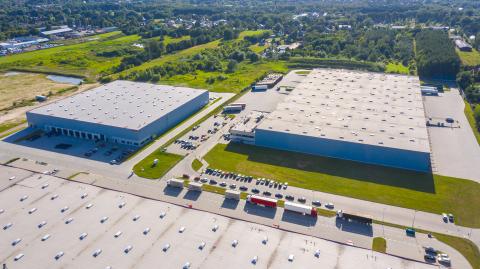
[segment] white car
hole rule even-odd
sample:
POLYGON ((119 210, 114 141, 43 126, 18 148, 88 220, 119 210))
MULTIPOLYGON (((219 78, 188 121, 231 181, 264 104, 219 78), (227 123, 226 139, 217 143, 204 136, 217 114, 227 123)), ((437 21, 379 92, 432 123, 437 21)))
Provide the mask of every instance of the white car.
POLYGON ((110 217, 105 216, 103 217, 102 217, 100 221, 101 223, 105 223, 109 218, 110 217))
POLYGON ((59 196, 58 194, 53 194, 55 195, 52 195, 50 199, 53 200, 57 199, 59 196))
POLYGON ((6 211, 4 209, 0 209, 0 214, 2 214, 6 211))
POLYGON ((68 218, 65 222, 65 224, 67 224, 71 223, 74 219, 70 217, 71 218, 68 218))
POLYGON ((185 227, 184 226, 180 227, 179 232, 179 233, 183 233, 185 231, 185 227))
POLYGON ((32 214, 37 211, 37 208, 33 207, 35 208, 31 208, 28 212, 30 214, 32 214))
POLYGON ((159 217, 162 219, 166 216, 166 213, 165 212, 161 212, 159 217))
POLYGON ((294 255, 292 254, 291 253, 288 257, 288 261, 292 262, 294 259, 294 255))
POLYGON ((119 231, 113 235, 115 236, 113 237, 117 238, 121 236, 122 235, 122 231, 119 231))
POLYGON ((92 257, 96 257, 99 256, 102 252, 102 250, 100 249, 98 249, 94 251, 92 255, 94 256, 92 257))
POLYGON ((141 216, 139 215, 135 215, 132 220, 135 221, 139 220, 141 216))
POLYGON ((239 243, 238 240, 233 240, 232 243, 232 247, 236 247, 238 244, 239 243))
POLYGON ((20 200, 21 202, 26 201, 24 200, 28 199, 29 196, 27 195, 23 196, 20 198, 20 200))
POLYGON ((69 209, 69 208, 70 207, 66 206, 61 209, 61 213, 63 213, 69 209))
POLYGON ((161 249, 165 252, 170 248, 170 244, 165 244, 163 248, 161 249))
POLYGON ((202 250, 203 250, 206 245, 206 243, 205 242, 201 242, 200 246, 199 244, 199 249, 202 250))
POLYGON ((123 208, 126 204, 125 202, 121 202, 118 206, 119 208, 123 208))
POLYGON ((92 205, 94 204, 90 203, 86 205, 86 209, 90 209, 90 208, 94 206, 92 205))
POLYGON ((254 264, 256 264, 258 261, 258 256, 254 256, 251 262, 254 264))
POLYGON ((54 258, 57 260, 61 258, 64 254, 64 253, 65 252, 61 251, 57 253, 54 258))
POLYGON ((42 184, 42 189, 44 189, 48 187, 50 185, 47 183, 43 185, 42 184))
POLYGON ((186 262, 183 267, 183 269, 189 269, 191 266, 190 262, 186 262))
POLYGON ((267 244, 268 240, 268 237, 265 236, 262 241, 263 244, 267 244))
POLYGON ((212 229, 213 232, 216 232, 218 230, 219 226, 218 225, 214 225, 212 229))
POLYGON ((84 193, 81 195, 81 199, 85 199, 88 195, 88 193, 84 193))
POLYGON ((320 249, 317 249, 314 254, 314 256, 318 258, 320 255, 320 249))
POLYGON ((150 232, 150 227, 149 229, 148 227, 144 229, 143 234, 146 235, 150 232))

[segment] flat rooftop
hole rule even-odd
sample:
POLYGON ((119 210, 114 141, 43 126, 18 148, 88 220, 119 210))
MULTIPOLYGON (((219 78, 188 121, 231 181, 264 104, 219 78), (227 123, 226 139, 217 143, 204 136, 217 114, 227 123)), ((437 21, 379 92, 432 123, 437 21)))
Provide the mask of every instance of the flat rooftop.
POLYGON ((413 76, 397 75, 333 69, 315 69, 297 86, 283 102, 279 104, 274 112, 270 113, 257 129, 261 129, 329 139, 423 152, 430 152, 425 115, 420 86, 419 79, 413 76))
MULTIPOLYGON (((11 227, 5 230, 0 230, 0 260, 7 264, 7 268, 105 268, 109 265, 113 268, 182 268, 186 262, 191 262, 191 268, 223 268, 228 262, 228 267, 233 269, 258 268, 345 268, 372 268, 372 259, 365 256, 371 255, 371 250, 347 246, 324 240, 281 230, 271 227, 230 218, 119 192, 113 191, 50 176, 30 173, 15 168, 0 166, 0 173, 18 177, 15 184, 0 191, 0 209, 4 210, 0 217, 0 224, 12 223, 11 227), (60 251, 64 252, 63 256, 57 260, 53 257, 60 251), (97 257, 92 257, 97 248, 103 250, 97 257), (251 262, 254 256, 258 256, 258 262, 254 266, 251 262), (25 255, 17 261, 13 258, 21 253, 25 255), (238 240, 238 246, 232 247, 232 240, 238 240), (133 248, 126 254, 124 249, 129 245, 133 248), (314 256, 316 249, 320 250, 320 258, 314 256), (290 254, 296 258, 291 262, 287 259, 290 254), (87 234, 83 240, 78 239, 83 232, 87 234), (22 240, 15 245, 10 244, 18 238, 22 240), (261 242, 266 236, 269 240, 265 245, 261 242), (166 244, 171 245, 168 250, 162 251, 166 244), (202 249, 198 248, 203 241, 206 246, 202 249), (34 213, 27 213, 33 208, 37 208, 34 213), (68 210, 62 213, 61 209, 66 206, 68 210), (149 232, 144 235, 145 228, 150 228, 149 232), (216 224, 219 230, 211 231, 216 224), (45 226, 37 228, 44 220, 45 226), (133 221, 133 216, 140 216, 137 220, 133 221), (89 196, 80 198, 85 192, 89 196), (181 226, 185 228, 183 232, 179 232, 181 226), (54 200, 50 198, 55 195, 59 195, 54 200), (122 233, 117 237, 113 236, 118 232, 122 233), (51 235, 45 240, 41 239, 47 235, 51 235), (123 207, 119 208, 120 203, 125 203, 123 207), (103 223, 99 220, 108 217, 103 223), (65 223, 71 217, 71 223, 65 223), (161 213, 165 213, 164 217, 160 218, 161 213), (91 203, 90 209, 85 208, 91 203)), ((393 256, 375 253, 375 268, 434 268, 433 266, 401 259, 393 256)))
POLYGON ((206 92, 206 90, 152 84, 118 80, 107 84, 37 108, 30 111, 30 113, 45 115, 61 118, 99 124, 116 127, 138 130, 169 113, 198 96, 206 92))
POLYGON ((261 121, 268 113, 265 113, 257 111, 252 111, 247 115, 243 117, 242 117, 241 121, 236 124, 232 127, 231 131, 236 132, 243 132, 250 133, 254 131, 261 121))

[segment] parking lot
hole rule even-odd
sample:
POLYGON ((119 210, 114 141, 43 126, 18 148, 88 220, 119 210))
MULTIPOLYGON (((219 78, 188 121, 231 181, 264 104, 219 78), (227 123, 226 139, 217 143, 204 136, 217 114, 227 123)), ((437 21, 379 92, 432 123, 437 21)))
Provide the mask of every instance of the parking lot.
POLYGON ((28 135, 29 129, 27 129, 4 140, 7 142, 14 143, 23 146, 45 150, 69 155, 78 157, 102 162, 115 164, 120 163, 137 149, 131 146, 130 146, 105 142, 103 141, 97 142, 90 140, 85 140, 67 136, 61 135, 43 134, 32 139, 19 139, 28 135))
MULTIPOLYGON (((480 147, 475 138, 472 130, 464 114, 464 103, 456 88, 440 94, 440 96, 424 96, 425 116, 440 119, 452 118, 459 128, 439 127, 428 127, 432 154, 432 162, 433 172, 444 175, 475 180, 480 183, 480 170, 476 167, 480 160, 480 147), (453 160, 462 160, 460 161, 452 161, 453 160)), ((445 125, 450 126, 450 124, 445 125)))
POLYGON ((399 258, 378 253, 372 254, 370 250, 351 247, 312 237, 288 232, 266 226, 233 219, 122 193, 39 174, 30 175, 11 170, 19 178, 23 175, 27 178, 0 192, 0 222, 2 226, 0 245, 0 260, 11 268, 154 268, 160 264, 165 268, 223 268, 227 262, 230 268, 306 268, 310 267, 337 268, 434 268, 430 265, 406 261, 399 258))
POLYGON ((235 119, 224 115, 219 114, 211 117, 206 120, 199 125, 196 126, 186 134, 177 140, 167 148, 167 152, 181 155, 185 155, 195 150, 200 144, 204 142, 220 130, 221 128, 230 123, 235 119))

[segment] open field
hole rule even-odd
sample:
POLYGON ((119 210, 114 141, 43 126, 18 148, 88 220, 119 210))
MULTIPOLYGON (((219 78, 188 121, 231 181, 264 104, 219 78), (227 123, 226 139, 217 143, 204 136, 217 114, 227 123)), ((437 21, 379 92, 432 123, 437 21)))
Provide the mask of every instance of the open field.
POLYGON ((133 170, 135 174, 141 177, 152 179, 157 179, 161 177, 176 164, 183 158, 183 156, 162 152, 161 150, 157 150, 138 163, 134 166, 133 170), (155 166, 153 166, 154 159, 158 159, 158 164, 155 166))
POLYGON ((216 92, 238 92, 253 83, 257 79, 267 72, 287 72, 288 70, 284 61, 266 61, 264 62, 259 62, 255 63, 245 62, 240 63, 236 71, 232 73, 227 74, 219 72, 210 72, 198 71, 195 73, 182 75, 178 75, 160 80, 159 83, 180 86, 205 89, 216 92), (221 80, 217 79, 212 83, 207 83, 206 80, 211 77, 216 78, 221 75, 225 78, 221 80))
POLYGON ((93 41, 63 46, 42 50, 33 51, 0 58, 0 69, 19 69, 33 71, 58 73, 62 74, 82 76, 92 78, 103 72, 107 72, 114 66, 119 64, 122 57, 100 57, 95 54, 98 52, 129 47, 141 38, 138 35, 124 36, 119 32, 110 32, 112 33, 103 34, 92 37, 93 41))
POLYGON ((480 184, 469 180, 455 178, 384 167, 369 165, 348 161, 277 150, 245 145, 233 144, 225 145, 219 144, 206 155, 205 159, 213 168, 282 181, 286 181, 293 186, 346 196, 391 205, 434 213, 451 212, 456 215, 457 224, 470 227, 480 227, 480 219, 477 215, 472 213, 480 210, 480 184))
POLYGON ((476 122, 474 117, 474 113, 470 104, 466 101, 463 102, 465 102, 465 106, 464 111, 466 117, 471 127, 477 141, 480 146, 480 134, 479 127, 476 122))
POLYGON ((388 73, 404 74, 407 75, 409 74, 409 68, 400 63, 394 62, 388 62, 390 63, 386 64, 386 68, 385 72, 388 73))
POLYGON ((456 49, 457 53, 459 56, 463 65, 468 66, 479 66, 480 64, 480 53, 476 50, 474 48, 472 52, 466 52, 456 49))
POLYGON ((70 84, 64 84, 55 82, 47 78, 45 74, 26 73, 22 73, 6 75, 4 73, 0 73, 0 110, 5 109, 12 106, 14 102, 18 102, 22 100, 29 100, 34 99, 36 95, 47 95, 50 93, 55 94, 56 92, 66 88, 74 86, 70 84))

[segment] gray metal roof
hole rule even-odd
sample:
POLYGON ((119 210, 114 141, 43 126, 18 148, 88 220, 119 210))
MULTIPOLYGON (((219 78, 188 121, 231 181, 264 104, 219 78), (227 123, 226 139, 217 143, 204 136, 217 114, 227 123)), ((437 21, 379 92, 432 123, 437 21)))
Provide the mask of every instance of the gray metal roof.
POLYGON ((262 129, 350 142, 424 152, 430 152, 425 115, 418 77, 331 69, 316 69, 311 72, 269 116, 256 129, 262 129))
POLYGON ((187 102, 207 91, 203 90, 181 87, 177 87, 144 83, 117 80, 107 84, 40 107, 32 110, 29 113, 48 115, 56 117, 117 127, 138 130, 176 109, 187 102))

